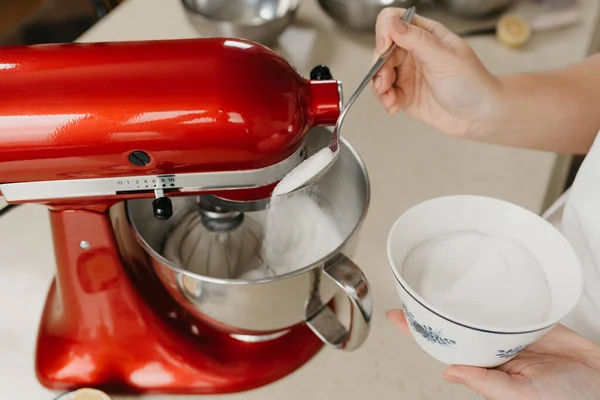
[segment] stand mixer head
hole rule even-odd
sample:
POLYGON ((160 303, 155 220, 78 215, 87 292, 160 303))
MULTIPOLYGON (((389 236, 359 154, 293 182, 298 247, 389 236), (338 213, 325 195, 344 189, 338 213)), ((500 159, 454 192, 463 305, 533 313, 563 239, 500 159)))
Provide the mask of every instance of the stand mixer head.
POLYGON ((310 127, 334 124, 340 109, 341 85, 329 75, 323 80, 305 80, 280 56, 263 46, 237 39, 192 39, 186 40, 96 44, 75 44, 4 48, 0 56, 0 191, 9 203, 38 202, 66 208, 79 208, 132 198, 153 197, 156 218, 170 218, 170 196, 207 193, 234 200, 228 207, 264 207, 274 185, 304 158, 303 138, 310 127))

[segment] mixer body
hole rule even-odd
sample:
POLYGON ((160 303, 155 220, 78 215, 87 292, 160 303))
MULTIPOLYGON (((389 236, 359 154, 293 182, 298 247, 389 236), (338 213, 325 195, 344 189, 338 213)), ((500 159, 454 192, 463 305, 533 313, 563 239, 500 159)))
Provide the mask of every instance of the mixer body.
MULTIPOLYGON (((292 286, 296 292, 317 291, 324 299, 296 297, 294 316, 253 330, 251 319, 239 331, 253 333, 285 329, 285 334, 249 343, 235 338, 230 330, 206 322, 193 308, 186 307, 169 289, 136 236, 125 206, 129 200, 151 199, 157 217, 155 202, 180 196, 203 195, 239 208, 264 207, 275 184, 306 157, 306 136, 312 127, 334 125, 341 109, 341 85, 322 70, 313 81, 301 77, 290 64, 266 47, 240 39, 213 39, 5 47, 0 54, 0 192, 10 204, 37 202, 49 206, 57 269, 41 319, 36 352, 36 374, 45 387, 62 390, 94 386, 112 392, 158 393, 231 393, 261 386, 283 377, 306 362, 321 349, 330 319, 336 318, 323 303, 333 299, 333 285, 316 286, 324 265, 314 266, 292 286), (309 326, 302 318, 314 317, 309 326)), ((338 330, 339 347, 352 340, 362 343, 369 327, 359 326, 356 331, 338 330)), ((369 294, 362 273, 355 283, 362 297, 369 294)), ((369 303, 361 318, 368 324, 371 312, 369 303)), ((336 269, 341 279, 354 270, 336 269)), ((368 195, 363 199, 365 213, 368 195)))

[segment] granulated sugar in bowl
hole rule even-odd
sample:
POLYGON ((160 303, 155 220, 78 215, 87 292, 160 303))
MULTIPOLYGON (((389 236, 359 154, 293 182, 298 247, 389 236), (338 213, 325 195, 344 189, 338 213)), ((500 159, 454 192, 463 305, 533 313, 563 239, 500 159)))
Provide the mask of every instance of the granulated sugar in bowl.
POLYGON ((562 320, 573 308, 581 296, 583 284, 580 263, 574 250, 562 234, 549 223, 537 215, 516 205, 496 199, 478 196, 449 196, 426 201, 409 209, 395 222, 388 237, 388 257, 406 318, 415 341, 429 354, 443 363, 487 367, 496 367, 511 359, 541 337, 562 320))

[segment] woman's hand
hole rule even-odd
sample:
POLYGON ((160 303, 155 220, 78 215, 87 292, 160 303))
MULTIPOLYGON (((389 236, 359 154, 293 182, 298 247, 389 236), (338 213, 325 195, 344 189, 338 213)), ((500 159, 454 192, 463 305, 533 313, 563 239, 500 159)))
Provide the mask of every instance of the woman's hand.
POLYGON ((409 26, 401 18, 406 10, 399 8, 387 8, 380 13, 376 27, 376 42, 375 59, 385 52, 393 42, 397 44, 397 49, 374 79, 373 85, 377 98, 386 110, 393 114, 403 109, 408 115, 452 136, 466 136, 497 111, 500 86, 499 80, 484 67, 470 47, 459 37, 437 22, 415 15, 409 26))
MULTIPOLYGON (((488 369, 464 366, 451 366, 444 372, 443 379, 452 383, 463 384, 489 400, 600 400, 600 348, 563 326, 559 325, 527 349, 505 364, 495 369, 488 369)), ((388 312, 388 317, 402 332, 410 334, 402 309, 388 312)))

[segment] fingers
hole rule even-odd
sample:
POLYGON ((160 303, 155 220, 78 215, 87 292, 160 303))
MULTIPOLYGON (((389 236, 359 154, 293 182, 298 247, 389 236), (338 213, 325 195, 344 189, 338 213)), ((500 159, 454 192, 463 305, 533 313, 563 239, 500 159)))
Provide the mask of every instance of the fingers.
POLYGON ((406 108, 410 100, 409 93, 414 90, 415 78, 415 68, 413 60, 402 50, 403 54, 398 57, 404 57, 401 61, 399 66, 388 71, 383 71, 381 77, 376 77, 375 82, 379 85, 375 93, 377 99, 388 113, 392 115, 406 108))
POLYGON ((444 25, 434 20, 423 17, 419 15, 415 14, 410 24, 412 24, 421 28, 429 32, 436 38, 442 42, 450 46, 453 46, 457 44, 461 41, 460 37, 450 30, 444 25))
POLYGON ((379 14, 376 25, 376 53, 381 54, 387 50, 394 41, 400 47, 415 55, 423 61, 431 61, 439 58, 442 51, 447 50, 446 46, 459 42, 460 39, 440 23, 417 15, 413 19, 410 25, 402 20, 402 16, 406 10, 399 8, 386 8, 379 14))
POLYGON ((390 106, 385 108, 386 112, 391 115, 393 115, 397 113, 401 110, 403 109, 402 105, 405 101, 405 96, 403 92, 399 90, 395 90, 396 101, 390 106))
POLYGON ((397 77, 398 71, 394 71, 394 77, 392 82, 388 84, 386 77, 376 77, 373 84, 376 86, 375 93, 377 99, 386 111, 387 113, 392 115, 398 112, 404 107, 407 98, 405 93, 402 88, 396 87, 397 77))
MULTIPOLYGON (((375 94, 378 95, 387 92, 391 87, 395 79, 396 75, 393 64, 389 61, 383 65, 379 72, 376 75, 373 80, 373 86, 375 94)), ((389 58, 395 58, 394 56, 389 58)))
POLYGON ((401 310, 389 310, 386 315, 389 320, 402 332, 406 334, 411 334, 403 311, 401 310))
POLYGON ((494 400, 513 399, 518 398, 517 393, 519 382, 517 382, 507 374, 498 370, 464 366, 451 366, 444 372, 443 379, 449 382, 457 384, 463 384, 480 395, 489 400, 494 400))
MULTIPOLYGON (((406 11, 404 8, 385 8, 379 13, 376 23, 376 47, 382 53, 389 48, 390 41, 385 41, 385 33, 388 32, 391 25, 399 20, 401 20, 406 11)), ((434 20, 415 14, 412 19, 410 25, 420 28, 432 34, 432 36, 441 41, 450 44, 454 44, 456 39, 461 39, 455 34, 442 24, 434 20)), ((408 24, 403 23, 405 31, 408 24)))
MULTIPOLYGON (((382 67, 374 79, 373 84, 374 90, 377 95, 387 92, 394 84, 397 78, 396 67, 398 67, 404 63, 408 54, 404 49, 399 49, 394 52, 390 58, 382 67)), ((374 62, 380 56, 375 54, 374 62)))
POLYGON ((395 87, 395 83, 399 82, 398 71, 410 58, 413 70, 408 72, 408 76, 414 73, 415 58, 422 62, 447 66, 450 55, 454 57, 453 52, 446 47, 457 40, 454 34, 445 27, 437 22, 420 16, 415 15, 410 25, 401 20, 406 10, 401 8, 386 8, 379 14, 376 26, 376 49, 374 53, 374 61, 395 42, 398 47, 390 58, 381 69, 373 80, 372 87, 377 98, 389 114, 394 114, 405 107, 407 97, 404 89, 395 87))
POLYGON ((392 115, 396 113, 402 109, 402 107, 406 100, 406 96, 402 90, 397 88, 392 87, 386 92, 377 96, 378 100, 388 114, 392 115))

